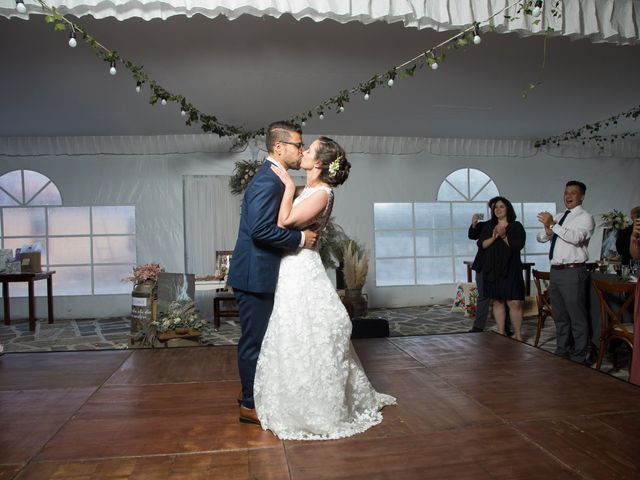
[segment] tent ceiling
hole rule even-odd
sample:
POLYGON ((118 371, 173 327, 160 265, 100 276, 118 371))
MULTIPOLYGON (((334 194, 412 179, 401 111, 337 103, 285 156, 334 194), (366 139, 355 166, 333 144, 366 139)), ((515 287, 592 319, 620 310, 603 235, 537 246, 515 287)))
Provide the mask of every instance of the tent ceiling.
MULTIPOLYGON (((77 22, 108 48, 144 67, 147 73, 170 92, 182 94, 199 109, 229 123, 258 129, 275 119, 286 118, 309 109, 332 96, 398 64, 450 37, 454 33, 405 27, 400 23, 374 23, 298 20, 289 15, 258 17, 245 14, 232 21, 222 15, 214 18, 173 16, 166 20, 153 20, 80 17, 77 22)), ((413 78, 397 81, 393 88, 377 88, 368 102, 354 97, 344 113, 309 122, 307 131, 351 135, 490 138, 537 138, 559 133, 639 105, 640 47, 557 37, 548 38, 546 62, 542 70, 544 37, 512 34, 484 33, 482 45, 450 52, 438 71, 420 70, 413 78), (542 81, 523 101, 520 91, 535 81, 542 81)), ((0 136, 117 135, 142 135, 200 133, 198 126, 185 126, 176 105, 150 106, 147 91, 136 95, 132 76, 122 68, 116 76, 108 75, 108 65, 100 60, 81 42, 75 50, 66 46, 66 33, 56 32, 36 14, 28 20, 0 18, 0 53, 4 66, 0 81, 3 100, 0 112, 0 136)))

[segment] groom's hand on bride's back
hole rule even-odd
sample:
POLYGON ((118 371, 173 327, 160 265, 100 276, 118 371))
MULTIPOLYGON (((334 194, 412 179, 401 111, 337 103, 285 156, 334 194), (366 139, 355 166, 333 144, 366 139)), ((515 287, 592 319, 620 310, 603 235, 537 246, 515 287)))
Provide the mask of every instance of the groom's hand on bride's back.
POLYGON ((305 242, 305 248, 312 248, 316 245, 318 233, 312 230, 304 230, 305 242))

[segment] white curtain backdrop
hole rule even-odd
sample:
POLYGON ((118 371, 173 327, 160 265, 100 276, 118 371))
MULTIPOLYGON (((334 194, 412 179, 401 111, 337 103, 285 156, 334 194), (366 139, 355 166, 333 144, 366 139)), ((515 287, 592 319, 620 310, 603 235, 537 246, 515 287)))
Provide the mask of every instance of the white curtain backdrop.
POLYGON ((229 176, 183 176, 184 191, 185 243, 186 272, 198 275, 213 275, 215 268, 216 251, 225 250, 233 250, 235 244, 239 222, 241 197, 232 195, 228 187, 229 176))
MULTIPOLYGON (((222 15, 234 20, 243 14, 278 17, 287 13, 297 19, 310 18, 316 21, 329 19, 342 23, 358 21, 364 24, 380 21, 389 23, 402 22, 406 27, 429 28, 440 31, 455 30, 468 26, 477 21, 483 23, 482 27, 488 27, 486 20, 514 2, 510 0, 347 0, 338 1, 322 0, 198 0, 140 0, 132 1, 104 0, 48 0, 47 5, 56 7, 60 13, 77 16, 90 15, 96 18, 114 17, 119 20, 131 18, 141 18, 147 20, 158 18, 164 19, 176 15, 192 16, 198 14, 213 18, 222 15)), ((506 19, 501 12, 491 21, 499 32, 516 32, 522 35, 544 33, 550 26, 558 34, 579 37, 587 37, 596 42, 637 43, 640 36, 640 0, 563 0, 560 4, 560 18, 552 16, 551 10, 554 0, 547 0, 539 23, 531 16, 516 14, 517 6, 510 9, 511 19, 506 19)), ((31 13, 42 13, 39 4, 33 0, 24 0, 29 10, 26 14, 19 14, 15 8, 15 0, 0 0, 0 16, 26 18, 31 13)))

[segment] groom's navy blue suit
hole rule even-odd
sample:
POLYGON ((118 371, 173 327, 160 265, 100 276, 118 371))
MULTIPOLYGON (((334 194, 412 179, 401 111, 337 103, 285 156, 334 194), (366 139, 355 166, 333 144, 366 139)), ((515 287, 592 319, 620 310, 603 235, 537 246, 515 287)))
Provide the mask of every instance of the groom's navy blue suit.
POLYGON ((243 405, 254 409, 253 388, 256 366, 262 342, 272 310, 281 257, 284 251, 295 251, 300 245, 302 236, 299 231, 284 229, 277 226, 278 213, 285 186, 271 169, 272 163, 267 160, 256 174, 246 190, 243 198, 238 236, 229 271, 228 283, 234 290, 236 299, 238 303, 242 334, 238 346, 238 363, 243 392, 243 405))

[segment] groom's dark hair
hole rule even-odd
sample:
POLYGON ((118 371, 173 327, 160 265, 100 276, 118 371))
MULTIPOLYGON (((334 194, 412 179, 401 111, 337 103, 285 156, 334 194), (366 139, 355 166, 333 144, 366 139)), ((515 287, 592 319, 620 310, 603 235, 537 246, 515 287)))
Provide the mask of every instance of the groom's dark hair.
POLYGON ((273 152, 273 148, 277 142, 288 141, 291 139, 291 133, 298 133, 302 136, 302 130, 299 124, 297 124, 287 121, 277 121, 270 124, 268 127, 266 135, 266 146, 269 153, 273 152))

